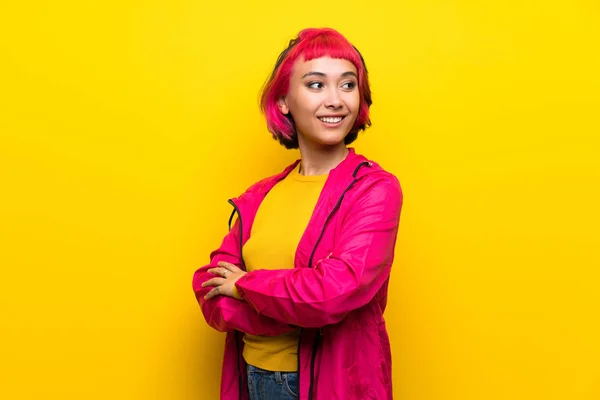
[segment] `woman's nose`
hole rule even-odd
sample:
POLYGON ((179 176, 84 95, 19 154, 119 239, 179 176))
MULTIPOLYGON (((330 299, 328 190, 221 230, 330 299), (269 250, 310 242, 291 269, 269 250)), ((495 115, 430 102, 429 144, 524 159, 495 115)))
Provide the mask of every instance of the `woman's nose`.
POLYGON ((331 88, 327 93, 326 106, 332 108, 338 108, 342 106, 342 101, 338 91, 337 88, 331 88))

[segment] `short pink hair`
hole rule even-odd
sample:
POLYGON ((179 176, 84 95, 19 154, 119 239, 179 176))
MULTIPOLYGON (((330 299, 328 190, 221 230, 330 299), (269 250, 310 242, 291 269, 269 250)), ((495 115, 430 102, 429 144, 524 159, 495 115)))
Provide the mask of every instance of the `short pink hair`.
POLYGON ((278 106, 279 99, 288 93, 291 73, 294 63, 301 57, 306 61, 326 56, 333 58, 349 60, 356 67, 358 74, 358 87, 360 95, 360 104, 357 118, 353 127, 345 138, 345 144, 349 144, 356 140, 359 131, 366 129, 371 123, 369 116, 369 108, 372 103, 367 68, 360 52, 340 33, 330 28, 309 28, 301 31, 295 39, 290 40, 289 45, 279 56, 274 69, 263 90, 260 103, 262 111, 265 115, 268 129, 276 140, 289 149, 298 148, 298 140, 294 122, 291 115, 286 115, 281 112, 278 106))

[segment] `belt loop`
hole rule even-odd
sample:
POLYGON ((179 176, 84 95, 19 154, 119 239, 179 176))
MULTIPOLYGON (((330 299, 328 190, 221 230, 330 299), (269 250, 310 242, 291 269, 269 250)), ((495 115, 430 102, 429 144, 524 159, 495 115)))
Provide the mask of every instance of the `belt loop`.
POLYGON ((281 372, 277 371, 274 373, 275 380, 278 385, 282 385, 283 383, 282 375, 281 372))

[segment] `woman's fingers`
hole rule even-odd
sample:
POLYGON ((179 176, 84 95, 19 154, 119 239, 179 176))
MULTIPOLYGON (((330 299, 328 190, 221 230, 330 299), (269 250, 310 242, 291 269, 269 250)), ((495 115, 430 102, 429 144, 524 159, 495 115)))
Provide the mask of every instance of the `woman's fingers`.
POLYGON ((222 285, 225 281, 225 279, 224 278, 216 277, 211 279, 210 279, 202 283, 201 287, 214 286, 218 286, 222 285))
POLYGON ((214 286, 214 288, 208 292, 204 299, 208 300, 209 299, 219 295, 234 297, 233 291, 233 287, 238 279, 247 273, 233 264, 222 261, 218 263, 218 267, 208 269, 208 272, 217 276, 202 283, 202 287, 214 286))
POLYGON ((207 300, 215 296, 219 295, 219 286, 217 286, 207 293, 207 295, 203 298, 206 300, 207 300))
POLYGON ((227 269, 221 267, 219 268, 212 268, 207 271, 207 272, 223 277, 224 273, 228 271, 227 269))
POLYGON ((237 272, 241 271, 241 269, 235 265, 227 262, 221 261, 216 264, 220 267, 224 268, 232 272, 237 272))

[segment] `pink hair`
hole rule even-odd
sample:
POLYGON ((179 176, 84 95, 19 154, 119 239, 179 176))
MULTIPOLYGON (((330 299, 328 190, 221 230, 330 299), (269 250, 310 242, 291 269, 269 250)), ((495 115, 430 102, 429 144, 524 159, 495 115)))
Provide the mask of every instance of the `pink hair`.
POLYGON ((353 126, 345 140, 346 145, 352 143, 357 137, 359 131, 367 128, 371 123, 369 117, 369 108, 372 103, 367 70, 363 58, 356 48, 340 33, 330 28, 309 28, 301 31, 296 39, 292 39, 288 47, 280 55, 273 71, 263 90, 260 105, 266 118, 268 130, 272 133, 275 139, 289 149, 298 147, 297 135, 293 120, 290 116, 282 114, 278 106, 279 99, 287 94, 289 88, 291 72, 296 61, 301 57, 306 61, 326 56, 333 58, 349 60, 356 68, 358 73, 358 87, 360 95, 360 103, 358 115, 353 126))

